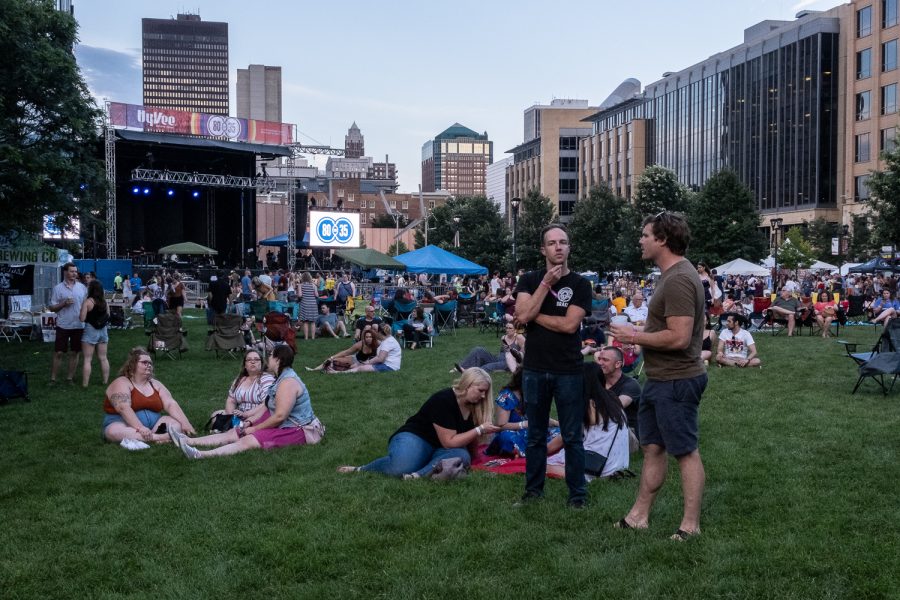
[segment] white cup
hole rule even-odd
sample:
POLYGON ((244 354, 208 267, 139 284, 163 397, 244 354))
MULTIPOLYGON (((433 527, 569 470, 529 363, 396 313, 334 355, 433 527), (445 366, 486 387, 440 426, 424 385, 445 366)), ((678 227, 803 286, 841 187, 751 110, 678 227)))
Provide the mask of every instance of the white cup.
POLYGON ((617 325, 624 325, 629 322, 629 318, 625 315, 616 315, 611 318, 611 323, 617 325))

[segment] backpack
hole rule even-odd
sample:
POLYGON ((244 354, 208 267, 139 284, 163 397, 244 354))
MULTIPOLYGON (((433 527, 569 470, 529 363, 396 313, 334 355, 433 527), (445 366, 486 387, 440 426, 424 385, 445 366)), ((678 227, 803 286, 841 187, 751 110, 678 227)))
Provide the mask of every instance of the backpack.
POLYGON ((27 374, 23 371, 14 371, 0 370, 0 404, 6 404, 10 399, 19 398, 23 398, 27 401, 30 401, 28 394, 27 374))

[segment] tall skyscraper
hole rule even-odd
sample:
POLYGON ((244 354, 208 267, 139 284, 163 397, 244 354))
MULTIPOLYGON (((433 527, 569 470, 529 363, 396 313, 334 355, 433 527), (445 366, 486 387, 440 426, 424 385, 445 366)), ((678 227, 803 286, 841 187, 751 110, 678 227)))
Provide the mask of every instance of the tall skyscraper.
POLYGON ((422 150, 422 192, 445 191, 458 196, 484 196, 486 192, 486 167, 493 162, 493 143, 488 138, 487 132, 480 134, 456 122, 455 124, 424 144, 422 150))
POLYGON ((172 109, 225 115, 229 114, 228 24, 221 22, 203 22, 198 14, 178 14, 176 19, 142 19, 143 67, 143 105, 172 109))
POLYGON ((238 69, 236 87, 237 117, 277 122, 282 122, 282 72, 280 66, 251 65, 246 69, 238 69))
POLYGON ((361 132, 355 121, 349 129, 348 133, 345 137, 345 158, 359 158, 363 157, 365 153, 364 146, 364 137, 361 132))

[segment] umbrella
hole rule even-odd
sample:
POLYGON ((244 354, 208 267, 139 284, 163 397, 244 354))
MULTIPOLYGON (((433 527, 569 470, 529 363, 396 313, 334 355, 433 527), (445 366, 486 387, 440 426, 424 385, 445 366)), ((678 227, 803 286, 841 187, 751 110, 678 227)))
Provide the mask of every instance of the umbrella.
POLYGON ((216 255, 219 253, 215 250, 193 242, 182 242, 159 248, 159 254, 173 254, 196 255, 216 255))

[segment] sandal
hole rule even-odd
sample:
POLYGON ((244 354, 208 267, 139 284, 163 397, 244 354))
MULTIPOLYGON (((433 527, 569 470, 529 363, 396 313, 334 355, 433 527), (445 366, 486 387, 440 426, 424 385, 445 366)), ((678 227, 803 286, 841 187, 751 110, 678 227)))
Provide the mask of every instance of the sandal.
POLYGON ((688 532, 681 529, 678 529, 670 538, 671 540, 679 542, 685 542, 692 538, 700 536, 700 531, 698 530, 692 532, 688 532))
POLYGON ((629 529, 640 529, 627 522, 626 518, 622 518, 613 524, 614 528, 626 530, 629 529))

